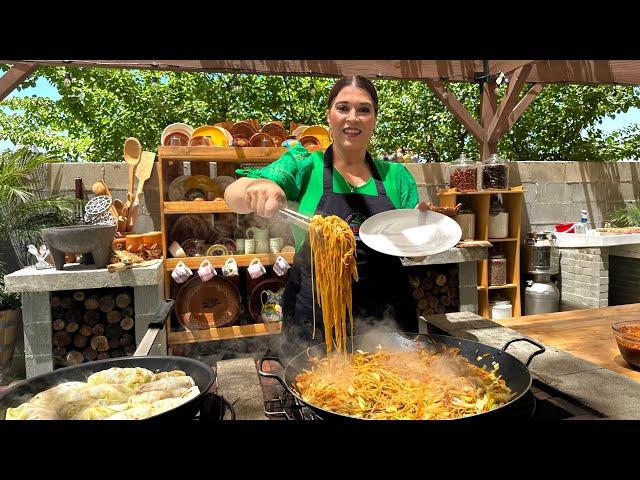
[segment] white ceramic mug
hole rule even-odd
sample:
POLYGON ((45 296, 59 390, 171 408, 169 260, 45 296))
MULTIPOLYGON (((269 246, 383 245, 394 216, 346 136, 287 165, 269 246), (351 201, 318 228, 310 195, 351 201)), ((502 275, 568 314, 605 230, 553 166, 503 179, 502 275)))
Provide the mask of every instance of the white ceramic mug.
POLYGON ((264 266, 258 258, 254 258, 250 263, 247 268, 247 270, 252 279, 256 279, 265 274, 266 270, 264 266))
POLYGON ((273 269, 275 273, 279 276, 281 276, 285 275, 290 268, 291 268, 287 261, 281 256, 278 256, 276 260, 273 265, 273 269))
POLYGON ((171 275, 174 280, 178 283, 183 283, 193 274, 192 270, 183 262, 181 260, 176 266, 171 275))
POLYGON ((269 238, 269 244, 270 252, 273 253, 280 253, 283 246, 283 241, 284 241, 282 237, 271 237, 273 238, 269 238))
POLYGON ((230 257, 225 262, 222 268, 223 275, 226 276, 233 276, 238 275, 238 267, 236 262, 234 258, 230 257))
POLYGON ((244 244, 244 254, 253 254, 255 253, 256 243, 254 239, 245 239, 244 244))
POLYGON ((218 274, 215 269, 209 260, 206 259, 202 261, 198 270, 198 274, 202 281, 207 281, 211 279, 218 274))
POLYGON ((169 251, 173 257, 178 258, 183 258, 187 256, 181 246, 177 241, 173 241, 169 247, 169 251))

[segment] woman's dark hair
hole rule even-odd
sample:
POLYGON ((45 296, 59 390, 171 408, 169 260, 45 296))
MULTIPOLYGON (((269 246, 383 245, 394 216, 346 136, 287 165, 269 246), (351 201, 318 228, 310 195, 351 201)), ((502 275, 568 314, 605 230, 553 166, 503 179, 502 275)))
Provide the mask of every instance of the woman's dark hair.
POLYGON ((328 108, 331 108, 333 102, 340 91, 347 86, 355 86, 368 92, 372 99, 375 114, 377 115, 378 111, 378 98, 376 89, 372 82, 365 77, 358 75, 352 76, 342 77, 334 84, 329 93, 328 100, 328 108))

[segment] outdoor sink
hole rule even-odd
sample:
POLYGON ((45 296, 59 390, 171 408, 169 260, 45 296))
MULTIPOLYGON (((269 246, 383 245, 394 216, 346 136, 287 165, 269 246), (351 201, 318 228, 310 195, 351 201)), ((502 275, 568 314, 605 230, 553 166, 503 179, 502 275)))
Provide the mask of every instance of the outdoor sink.
POLYGON ((55 266, 57 270, 62 270, 65 263, 65 253, 91 253, 97 268, 104 268, 108 265, 111 244, 116 232, 116 226, 94 225, 73 225, 69 226, 46 228, 41 231, 45 243, 50 250, 55 266))

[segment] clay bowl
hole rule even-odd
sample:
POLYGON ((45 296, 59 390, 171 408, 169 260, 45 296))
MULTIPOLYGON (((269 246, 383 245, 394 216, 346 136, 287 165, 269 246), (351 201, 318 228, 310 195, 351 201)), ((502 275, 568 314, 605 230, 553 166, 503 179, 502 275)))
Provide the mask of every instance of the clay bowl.
POLYGON ((255 147, 275 147, 276 144, 271 136, 263 133, 255 133, 250 139, 250 146, 255 147))
POLYGON ((235 138, 237 136, 241 136, 245 138, 251 138, 254 134, 258 133, 256 128, 248 121, 242 121, 235 123, 232 127, 230 131, 231 135, 235 138))
POLYGON ((45 243, 49 248, 57 270, 62 270, 65 263, 65 253, 71 252, 78 253, 91 253, 93 257, 96 268, 102 268, 106 267, 109 261, 109 253, 112 242, 116 233, 117 226, 99 225, 71 225, 73 226, 55 227, 42 229, 41 233, 45 243))

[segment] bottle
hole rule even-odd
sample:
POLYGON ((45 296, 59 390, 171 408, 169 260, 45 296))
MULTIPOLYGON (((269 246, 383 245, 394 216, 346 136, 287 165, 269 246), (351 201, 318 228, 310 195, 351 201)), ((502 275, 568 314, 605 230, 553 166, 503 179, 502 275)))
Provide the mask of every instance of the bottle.
POLYGON ((76 223, 84 223, 84 192, 83 181, 81 177, 77 177, 74 179, 75 183, 75 198, 79 200, 79 205, 76 212, 76 223))
POLYGON ((588 214, 587 210, 580 210, 580 223, 576 223, 575 226, 574 230, 576 234, 586 234, 587 232, 588 214))

